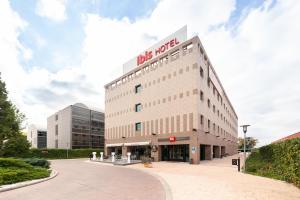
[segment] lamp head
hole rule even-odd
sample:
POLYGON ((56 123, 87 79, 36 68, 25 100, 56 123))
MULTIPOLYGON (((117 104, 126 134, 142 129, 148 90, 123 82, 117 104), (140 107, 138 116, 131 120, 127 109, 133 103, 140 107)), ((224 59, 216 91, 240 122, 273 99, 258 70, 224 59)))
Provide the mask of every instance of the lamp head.
POLYGON ((243 128, 243 132, 246 133, 247 131, 247 127, 251 125, 240 125, 242 126, 239 126, 243 128))

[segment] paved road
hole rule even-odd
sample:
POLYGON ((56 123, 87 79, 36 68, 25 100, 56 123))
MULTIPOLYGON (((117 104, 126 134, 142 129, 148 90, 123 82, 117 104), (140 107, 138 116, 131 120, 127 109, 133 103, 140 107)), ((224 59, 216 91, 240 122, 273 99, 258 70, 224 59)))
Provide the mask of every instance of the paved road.
POLYGON ((172 194, 174 200, 253 200, 300 200, 300 189, 299 189, 292 185, 284 182, 267 178, 241 173, 237 171, 237 167, 231 165, 231 159, 239 157, 236 155, 220 159, 215 159, 211 161, 201 161, 200 165, 191 165, 186 163, 172 162, 161 162, 153 163, 153 168, 145 168, 140 164, 128 166, 128 168, 139 168, 156 174, 162 177, 168 184, 171 190, 172 194))
POLYGON ((115 200, 130 200, 158 200, 165 199, 165 193, 162 184, 154 177, 144 172, 124 167, 116 167, 93 163, 88 163, 83 160, 57 160, 52 162, 53 168, 59 171, 59 175, 53 179, 42 183, 2 193, 0 193, 0 200, 95 200, 115 200))

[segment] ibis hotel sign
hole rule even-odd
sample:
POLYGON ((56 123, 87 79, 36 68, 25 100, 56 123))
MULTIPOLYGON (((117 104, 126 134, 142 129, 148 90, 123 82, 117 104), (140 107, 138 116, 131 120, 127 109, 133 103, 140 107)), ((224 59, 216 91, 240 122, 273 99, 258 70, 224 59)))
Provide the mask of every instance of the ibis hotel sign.
POLYGON ((157 56, 162 53, 163 53, 167 50, 170 49, 178 44, 179 44, 179 42, 177 38, 174 38, 164 44, 153 51, 154 50, 147 51, 143 54, 139 55, 137 58, 137 66, 144 63, 144 62, 149 60, 153 58, 153 56, 157 56))
POLYGON ((123 64, 123 74, 124 74, 144 63, 175 47, 179 44, 187 40, 187 26, 185 26, 180 29, 154 45, 134 58, 123 64))

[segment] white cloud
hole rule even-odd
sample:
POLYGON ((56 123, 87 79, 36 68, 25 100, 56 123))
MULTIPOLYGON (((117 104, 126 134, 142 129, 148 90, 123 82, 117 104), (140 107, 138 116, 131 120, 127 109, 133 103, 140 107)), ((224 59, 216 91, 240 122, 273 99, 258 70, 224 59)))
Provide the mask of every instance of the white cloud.
POLYGON ((300 31, 300 26, 296 19, 300 18, 300 4, 295 1, 277 1, 274 7, 270 7, 271 2, 267 0, 262 7, 251 10, 244 20, 240 24, 234 35, 231 34, 230 30, 220 29, 203 36, 204 44, 213 63, 238 112, 240 118, 239 122, 252 124, 248 133, 260 139, 261 144, 267 143, 291 133, 299 131, 300 118, 298 112, 300 105, 300 83, 299 79, 300 69, 300 60, 298 51, 300 43, 299 37, 300 31))
MULTIPOLYGON (((6 1, 0 2, 6 6, 0 6, 0 24, 4 32, 0 30, 0 53, 7 55, 4 59, 0 59, 0 68, 9 90, 13 99, 28 117, 31 123, 46 124, 46 117, 56 110, 76 101, 85 103, 97 107, 104 108, 104 92, 103 85, 120 75, 122 70, 122 64, 140 52, 156 42, 155 38, 161 39, 187 23, 190 36, 197 32, 238 114, 240 123, 250 123, 249 135, 257 137, 263 145, 287 134, 297 131, 300 118, 297 112, 300 107, 300 82, 298 77, 300 73, 300 60, 298 53, 300 29, 296 19, 300 18, 300 5, 295 1, 289 0, 279 1, 271 7, 271 1, 266 1, 262 7, 248 10, 238 24, 232 29, 225 26, 235 8, 235 0, 219 1, 208 1, 192 0, 183 2, 179 0, 164 0, 159 3, 152 13, 146 18, 141 18, 131 23, 127 18, 119 20, 105 18, 94 14, 83 14, 83 22, 85 34, 82 51, 81 62, 76 66, 67 66, 63 69, 55 73, 37 67, 26 73, 18 61, 17 56, 23 48, 17 39, 19 32, 26 28, 26 23, 11 10, 6 1), (11 23, 6 23, 9 18, 11 23)), ((48 13, 47 17, 58 15, 48 13)))
POLYGON ((66 14, 66 10, 65 3, 66 5, 66 0, 38 0, 36 6, 36 12, 39 16, 48 18, 55 21, 59 22, 63 21, 67 18, 66 14))

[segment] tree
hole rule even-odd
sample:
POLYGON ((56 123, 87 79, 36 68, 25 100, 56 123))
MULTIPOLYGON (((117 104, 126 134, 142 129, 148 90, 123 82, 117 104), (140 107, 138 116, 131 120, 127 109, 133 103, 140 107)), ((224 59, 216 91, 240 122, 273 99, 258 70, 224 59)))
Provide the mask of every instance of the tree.
POLYGON ((19 111, 16 107, 9 99, 8 101, 8 92, 7 92, 5 83, 1 80, 1 76, 0 78, 0 155, 2 154, 4 141, 6 141, 9 139, 20 135, 20 127, 23 120, 25 116, 21 113, 19 111))
MULTIPOLYGON (((250 150, 255 147, 258 142, 258 140, 252 137, 246 137, 246 151, 250 150)), ((244 148, 244 138, 239 137, 238 140, 238 148, 241 150, 245 149, 244 148)))
POLYGON ((8 157, 19 157, 29 152, 30 144, 27 140, 26 136, 19 134, 15 136, 8 139, 8 140, 4 142, 2 152, 3 152, 3 156, 8 157))

